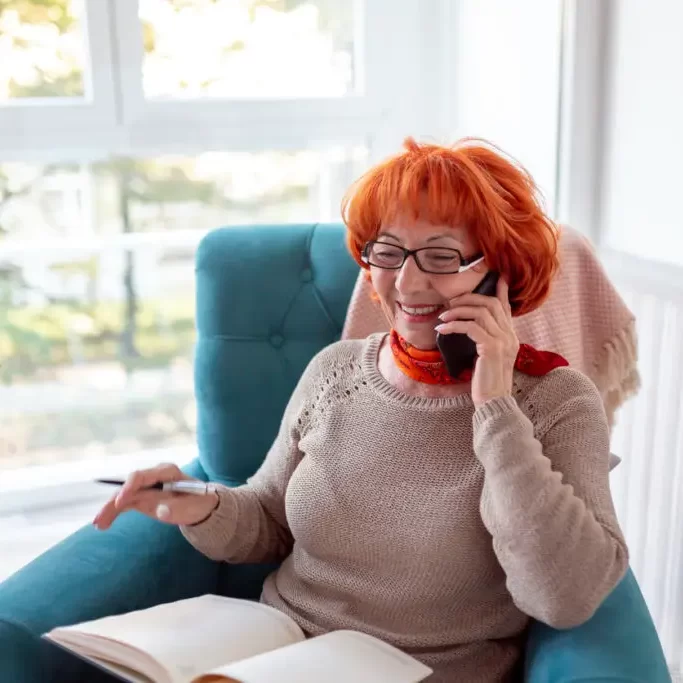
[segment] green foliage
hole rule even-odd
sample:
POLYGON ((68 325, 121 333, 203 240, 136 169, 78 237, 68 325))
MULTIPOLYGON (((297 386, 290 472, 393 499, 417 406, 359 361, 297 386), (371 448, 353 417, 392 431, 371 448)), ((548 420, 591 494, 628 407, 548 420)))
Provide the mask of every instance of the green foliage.
POLYGON ((42 307, 12 308, 2 301, 2 288, 0 291, 0 382, 28 381, 53 369, 78 361, 86 363, 120 362, 128 369, 165 367, 172 359, 190 354, 194 343, 194 326, 193 303, 192 299, 147 300, 139 303, 136 318, 136 345, 139 355, 133 358, 122 358, 120 338, 125 312, 123 302, 102 302, 90 305, 73 306, 65 303, 42 307), (73 357, 75 346, 82 357, 77 359, 73 357))
POLYGON ((56 26, 61 33, 66 33, 74 26, 75 18, 72 13, 73 3, 68 0, 0 0, 0 16, 4 11, 11 10, 17 11, 23 23, 38 24, 51 24, 56 26))
POLYGON ((147 21, 143 21, 142 26, 143 46, 146 54, 154 52, 156 48, 156 32, 153 24, 147 21))
POLYGON ((158 203, 195 201, 208 204, 214 203, 219 194, 219 189, 216 182, 200 180, 192 177, 192 160, 185 163, 179 162, 173 165, 169 165, 150 160, 123 158, 114 158, 93 166, 93 170, 101 176, 108 176, 116 179, 125 190, 127 201, 145 203, 158 203))
MULTIPOLYGON (((84 95, 83 69, 73 64, 65 74, 61 69, 62 63, 59 55, 55 54, 55 69, 41 68, 38 64, 34 65, 36 75, 32 82, 27 84, 18 82, 11 78, 8 86, 10 98, 41 97, 57 97, 80 96, 84 95)), ((68 0, 0 0, 0 16, 7 11, 16 11, 22 23, 37 26, 43 25, 56 28, 60 36, 68 33, 75 27, 77 20, 73 13, 73 4, 68 0)), ((30 52, 35 46, 25 40, 15 39, 14 44, 15 49, 30 52)))
POLYGON ((84 94, 82 71, 79 69, 75 69, 65 76, 55 76, 41 69, 36 69, 40 75, 37 80, 37 83, 29 85, 22 85, 11 79, 8 86, 10 97, 15 98, 38 97, 78 97, 84 94))

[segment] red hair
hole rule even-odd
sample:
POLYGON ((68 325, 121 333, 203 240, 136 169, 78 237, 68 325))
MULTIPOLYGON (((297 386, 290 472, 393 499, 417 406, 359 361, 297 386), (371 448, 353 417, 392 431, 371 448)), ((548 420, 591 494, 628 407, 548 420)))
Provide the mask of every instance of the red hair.
POLYGON ((453 148, 419 143, 408 137, 404 143, 405 151, 372 168, 352 185, 342 202, 342 213, 347 229, 347 244, 353 257, 362 267, 361 254, 366 242, 375 238, 383 225, 399 212, 407 212, 415 218, 420 217, 436 225, 467 226, 479 243, 489 268, 500 273, 508 281, 513 314, 522 315, 538 308, 548 296, 552 280, 558 268, 558 229, 540 206, 537 188, 529 173, 518 164, 504 157, 502 152, 488 143, 469 138, 461 140, 453 148))

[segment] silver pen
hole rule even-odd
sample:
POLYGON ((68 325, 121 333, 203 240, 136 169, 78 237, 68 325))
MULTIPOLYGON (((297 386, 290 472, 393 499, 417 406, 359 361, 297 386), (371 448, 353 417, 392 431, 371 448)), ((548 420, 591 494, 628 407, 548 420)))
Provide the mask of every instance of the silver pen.
MULTIPOLYGON (((169 482, 158 482, 150 486, 144 488, 143 490, 156 490, 166 492, 179 493, 193 495, 206 495, 215 491, 215 485, 209 482, 181 480, 169 482)), ((97 479, 96 483, 119 486, 124 485, 125 480, 107 479, 97 479)))

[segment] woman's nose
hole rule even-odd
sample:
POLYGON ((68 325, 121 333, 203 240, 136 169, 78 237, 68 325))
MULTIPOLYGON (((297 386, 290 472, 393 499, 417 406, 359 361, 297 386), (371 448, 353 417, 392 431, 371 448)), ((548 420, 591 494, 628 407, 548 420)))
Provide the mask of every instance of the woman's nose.
POLYGON ((405 261, 398 272, 396 280, 396 289, 403 294, 407 294, 415 292, 422 291, 427 288, 428 278, 427 274, 420 270, 413 256, 409 256, 405 261))

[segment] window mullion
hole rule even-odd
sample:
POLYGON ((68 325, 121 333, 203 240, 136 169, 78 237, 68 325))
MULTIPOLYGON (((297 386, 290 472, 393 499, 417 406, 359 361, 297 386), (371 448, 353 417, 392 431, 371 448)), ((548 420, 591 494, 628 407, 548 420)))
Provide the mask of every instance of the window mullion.
POLYGON ((118 113, 120 123, 127 125, 133 123, 142 116, 145 104, 142 79, 143 51, 142 26, 139 19, 138 6, 138 0, 108 0, 111 16, 111 29, 115 69, 116 73, 118 113))
POLYGON ((100 0, 87 0, 85 7, 84 27, 86 50, 86 94, 89 98, 96 119, 96 123, 100 126, 111 125, 115 124, 116 80, 113 59, 113 48, 111 28, 111 18, 109 4, 100 0))

